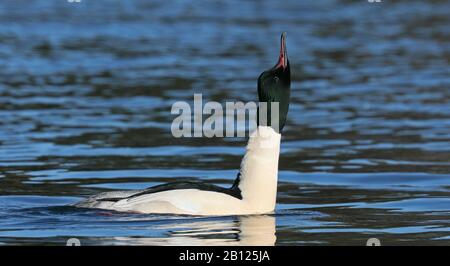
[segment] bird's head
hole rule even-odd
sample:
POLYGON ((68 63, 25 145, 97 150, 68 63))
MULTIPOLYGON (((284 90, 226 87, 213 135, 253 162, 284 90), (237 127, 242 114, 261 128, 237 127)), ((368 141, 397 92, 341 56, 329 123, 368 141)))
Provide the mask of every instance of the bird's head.
POLYGON ((283 32, 281 36, 281 44, 279 58, 277 64, 270 69, 261 73, 258 79, 258 90, 259 102, 267 102, 267 109, 260 107, 258 110, 258 124, 264 126, 272 126, 276 131, 281 132, 286 122, 290 98, 290 87, 291 83, 290 74, 290 66, 287 54, 286 43, 286 33, 283 32), (272 113, 276 111, 271 108, 273 102, 278 102, 279 106, 278 115, 278 123, 271 118, 273 117, 272 113), (265 117, 262 112, 266 112, 266 124, 260 120, 260 116, 265 117))

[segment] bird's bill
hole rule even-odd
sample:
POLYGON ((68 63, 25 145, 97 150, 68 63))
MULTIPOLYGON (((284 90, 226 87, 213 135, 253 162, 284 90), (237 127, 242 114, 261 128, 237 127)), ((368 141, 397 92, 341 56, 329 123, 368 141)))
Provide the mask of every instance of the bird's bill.
POLYGON ((281 36, 281 43, 279 59, 278 63, 276 67, 277 68, 282 67, 284 70, 287 66, 288 59, 287 57, 286 40, 286 34, 284 31, 281 36))

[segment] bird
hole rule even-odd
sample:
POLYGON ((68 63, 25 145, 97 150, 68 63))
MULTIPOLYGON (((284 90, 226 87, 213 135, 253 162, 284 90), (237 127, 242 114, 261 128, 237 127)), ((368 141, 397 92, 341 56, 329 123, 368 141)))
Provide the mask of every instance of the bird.
POLYGON ((258 116, 256 129, 250 134, 245 153, 240 165, 240 169, 231 187, 226 188, 221 186, 191 181, 181 181, 158 185, 139 190, 104 192, 87 198, 74 205, 77 207, 150 214, 170 214, 208 216, 265 214, 274 212, 276 203, 278 176, 278 165, 280 153, 281 134, 286 122, 289 106, 291 85, 290 68, 286 46, 286 33, 282 32, 281 37, 280 51, 277 63, 271 68, 261 73, 257 83, 258 101, 268 103, 263 111, 259 104, 257 112, 258 116), (272 121, 272 103, 278 103, 278 121, 272 121), (266 112, 266 119, 260 119, 260 115, 264 111, 266 112))

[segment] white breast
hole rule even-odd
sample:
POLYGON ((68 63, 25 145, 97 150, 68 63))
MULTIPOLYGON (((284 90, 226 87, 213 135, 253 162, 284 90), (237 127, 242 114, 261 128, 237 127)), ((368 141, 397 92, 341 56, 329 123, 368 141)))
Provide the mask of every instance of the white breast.
POLYGON ((241 181, 239 187, 241 190, 243 198, 255 213, 264 213, 273 211, 275 207, 276 201, 278 173, 278 163, 279 159, 281 135, 277 133, 270 127, 259 126, 251 135, 247 146, 247 150, 241 164, 241 181))

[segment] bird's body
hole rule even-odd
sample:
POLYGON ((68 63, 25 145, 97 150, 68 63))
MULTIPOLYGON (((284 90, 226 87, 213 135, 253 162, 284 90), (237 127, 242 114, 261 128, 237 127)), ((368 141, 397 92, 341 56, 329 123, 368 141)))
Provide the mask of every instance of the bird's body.
POLYGON ((270 127, 259 126, 250 137, 245 156, 242 161, 239 175, 233 186, 228 189, 216 186, 193 182, 176 182, 150 188, 145 190, 118 192, 108 192, 99 194, 77 204, 78 207, 94 208, 145 213, 165 213, 199 215, 219 215, 268 213, 274 210, 276 200, 278 169, 278 160, 281 135, 277 133, 270 127))
POLYGON ((285 34, 282 34, 280 56, 277 64, 272 68, 262 73, 258 79, 258 101, 268 103, 268 108, 258 109, 258 117, 263 114, 269 119, 262 122, 258 119, 258 127, 250 136, 245 155, 242 160, 239 173, 232 187, 227 188, 196 182, 178 182, 161 185, 142 190, 134 191, 105 192, 87 199, 77 204, 76 207, 95 208, 122 211, 145 213, 156 213, 198 215, 237 215, 270 213, 275 209, 277 189, 278 171, 278 164, 280 149, 281 131, 285 124, 288 110, 290 94, 290 68, 286 50, 285 34), (272 116, 275 110, 271 107, 270 103, 278 103, 279 107, 276 114, 272 116))

